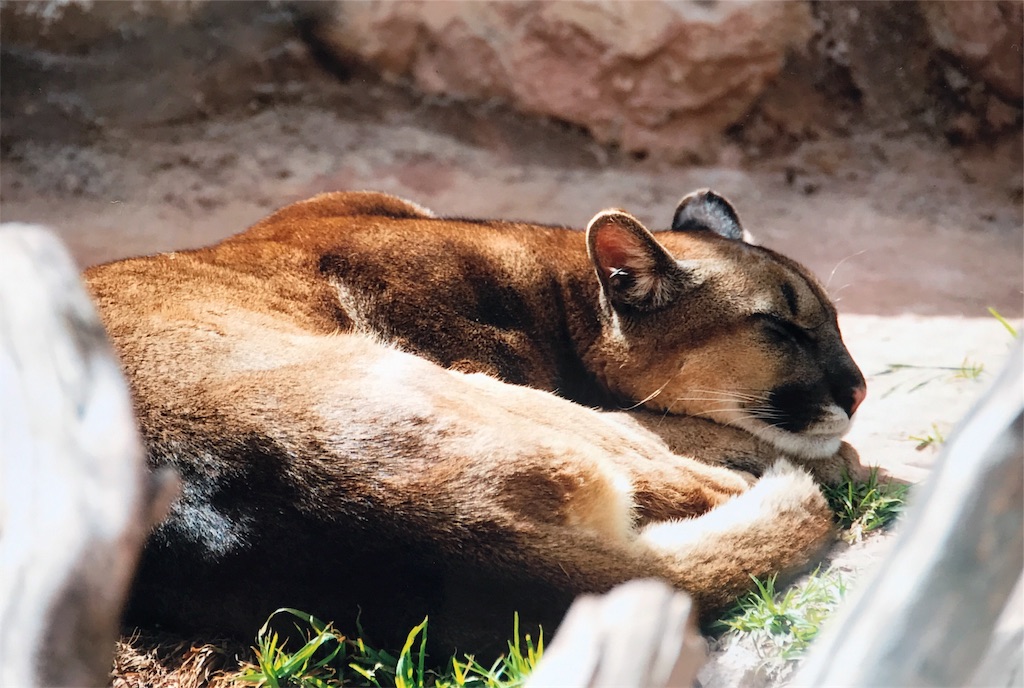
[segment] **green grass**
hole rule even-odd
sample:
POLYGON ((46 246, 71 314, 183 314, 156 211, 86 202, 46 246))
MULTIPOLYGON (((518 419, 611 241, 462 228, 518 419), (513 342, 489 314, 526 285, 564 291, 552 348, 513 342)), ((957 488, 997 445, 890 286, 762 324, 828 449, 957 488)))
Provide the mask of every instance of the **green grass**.
POLYGON ((846 579, 838 572, 822 573, 816 569, 806 580, 783 591, 777 590, 775 575, 763 580, 753 578, 757 588, 739 599, 731 610, 715 625, 736 633, 751 634, 768 657, 778 658, 782 663, 799 658, 817 636, 823 623, 835 610, 845 597, 847 590, 846 579))
POLYGON ((1016 338, 1018 335, 1018 331, 1009 323, 1007 319, 1003 316, 993 307, 988 307, 989 313, 1001 323, 1005 329, 1009 332, 1012 337, 1016 338))
POLYGON ((329 681, 335 674, 335 668, 331 665, 344 649, 344 638, 334 632, 330 625, 322 622, 311 615, 289 608, 283 608, 275 611, 258 631, 257 645, 254 649, 257 664, 244 667, 235 677, 239 683, 276 688, 287 686, 299 686, 317 688, 332 685, 329 681), (307 642, 294 653, 288 653, 277 632, 270 629, 270 623, 278 614, 290 614, 305 622, 313 631, 307 634, 307 642))
MULTIPOLYGON (((952 379, 979 380, 986 371, 983 364, 965 357, 960 366, 939 366, 902 363, 891 363, 874 376, 878 377, 909 372, 909 376, 905 375, 882 394, 883 399, 899 390, 909 393, 914 392, 934 382, 948 379, 948 373, 952 372, 952 379)), ((988 311, 1007 331, 1014 338, 1019 336, 1018 330, 1003 316, 995 308, 989 307, 988 311)))
POLYGON ((877 373, 874 377, 881 377, 901 373, 908 373, 898 380, 882 394, 882 398, 886 398, 899 391, 909 394, 917 391, 933 383, 948 380, 969 380, 978 381, 986 373, 984 364, 965 357, 959 366, 940 366, 893 363, 887 364, 885 369, 877 373))
POLYGON ((932 446, 937 447, 945 443, 946 439, 944 434, 938 427, 937 423, 932 423, 930 431, 915 435, 908 435, 907 439, 918 443, 916 449, 920 451, 932 446))
POLYGON ((522 685, 543 655, 543 632, 535 644, 529 634, 520 636, 517 615, 513 623, 513 639, 508 644, 508 651, 489 666, 482 665, 471 655, 450 658, 442 669, 430 661, 426 652, 427 618, 412 629, 398 655, 371 648, 361 639, 347 638, 325 623, 308 614, 294 609, 283 608, 274 612, 259 631, 254 649, 257 663, 243 666, 233 679, 237 684, 271 688, 333 688, 350 685, 373 686, 378 688, 515 688, 522 685), (294 652, 288 651, 277 633, 270 628, 270 621, 279 614, 289 614, 302 621, 295 626, 306 638, 306 642, 294 652))
POLYGON ((978 380, 984 372, 984 364, 979 362, 973 361, 965 357, 959 369, 954 374, 954 378, 970 380, 978 380))
POLYGON ((888 481, 879 480, 877 469, 872 469, 866 481, 856 481, 847 476, 836 486, 824 486, 823 491, 835 515, 836 521, 844 531, 841 537, 850 542, 859 541, 865 534, 882 528, 893 522, 903 511, 908 491, 908 486, 888 481))

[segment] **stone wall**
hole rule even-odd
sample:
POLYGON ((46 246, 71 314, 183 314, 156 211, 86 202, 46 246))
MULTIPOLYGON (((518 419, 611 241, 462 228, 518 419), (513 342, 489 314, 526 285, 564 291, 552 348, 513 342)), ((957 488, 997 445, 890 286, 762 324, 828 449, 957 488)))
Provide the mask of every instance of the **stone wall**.
POLYGON ((452 2, 431 0, 343 2, 87 2, 83 0, 9 1, 0 3, 5 75, 23 63, 33 69, 54 56, 72 56, 89 75, 87 91, 122 71, 126 56, 139 86, 126 91, 126 107, 143 122, 208 114, 256 97, 265 101, 301 91, 317 62, 340 74, 367 73, 423 94, 503 106, 583 127, 598 141, 635 154, 675 160, 713 160, 728 140, 737 140, 756 152, 768 152, 801 140, 867 126, 888 132, 925 131, 960 143, 1018 131, 1021 125, 1023 4, 1018 0, 940 2, 887 0, 860 2, 852 0, 771 2, 740 0, 597 2, 452 2), (103 70, 104 49, 117 57, 103 70))

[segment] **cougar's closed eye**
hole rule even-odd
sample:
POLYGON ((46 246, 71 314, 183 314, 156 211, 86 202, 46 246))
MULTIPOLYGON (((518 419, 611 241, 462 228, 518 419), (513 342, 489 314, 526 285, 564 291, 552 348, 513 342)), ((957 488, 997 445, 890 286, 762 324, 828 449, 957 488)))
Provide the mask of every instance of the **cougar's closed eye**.
POLYGON ((806 344, 812 341, 811 335, 805 330, 796 324, 779 317, 773 314, 757 314, 756 318, 761 324, 764 329, 776 340, 782 342, 789 342, 797 344, 806 344))

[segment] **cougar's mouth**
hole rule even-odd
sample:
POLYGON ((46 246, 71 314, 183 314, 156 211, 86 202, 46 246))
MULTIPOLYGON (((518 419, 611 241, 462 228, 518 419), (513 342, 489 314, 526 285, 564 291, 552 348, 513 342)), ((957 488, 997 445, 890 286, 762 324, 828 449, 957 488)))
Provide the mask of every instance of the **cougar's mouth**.
POLYGON ((787 454, 808 459, 822 459, 831 457, 839 450, 842 439, 852 424, 848 416, 835 404, 823 410, 821 419, 811 423, 799 431, 786 430, 783 424, 766 421, 754 415, 742 414, 730 420, 730 424, 741 428, 776 447, 787 454))
POLYGON ((716 390, 691 390, 687 396, 678 398, 677 402, 696 402, 696 406, 688 406, 683 412, 704 417, 722 424, 737 427, 772 445, 790 456, 808 459, 820 459, 832 457, 839 450, 843 437, 852 426, 852 415, 864 393, 854 394, 858 401, 844 406, 829 399, 795 387, 784 387, 768 392, 743 392, 716 390), (806 398, 817 396, 817 403, 806 398))
POLYGON ((829 458, 839 450, 842 438, 851 429, 853 416, 865 395, 865 386, 861 384, 848 388, 844 386, 822 389, 796 384, 787 384, 772 390, 762 402, 746 405, 731 422, 792 455, 810 459, 829 458))
POLYGON ((838 451, 843 437, 853 424, 850 417, 838 404, 830 403, 813 412, 808 408, 798 418, 791 417, 770 406, 746 408, 728 420, 729 424, 739 427, 791 455, 809 459, 819 459, 831 457, 838 451))

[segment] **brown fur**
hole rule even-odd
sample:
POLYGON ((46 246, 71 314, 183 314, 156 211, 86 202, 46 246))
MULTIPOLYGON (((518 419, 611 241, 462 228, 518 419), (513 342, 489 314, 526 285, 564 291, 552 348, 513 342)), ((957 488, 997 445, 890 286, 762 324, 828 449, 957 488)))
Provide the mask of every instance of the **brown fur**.
POLYGON ((801 267, 769 251, 707 231, 672 231, 653 237, 623 212, 602 212, 587 233, 518 223, 441 220, 411 203, 380 194, 336 192, 289 206, 242 233, 210 248, 132 259, 91 269, 85 274, 130 381, 151 465, 175 467, 183 476, 183 494, 147 546, 130 605, 128 621, 187 632, 205 630, 247 639, 277 606, 298 607, 351 629, 358 612, 368 633, 381 644, 394 643, 429 612, 433 643, 479 650, 506 631, 513 611, 552 630, 571 598, 641 576, 658 576, 691 593, 706 614, 721 608, 750 587, 750 577, 806 567, 831 537, 831 515, 809 475, 786 460, 768 469, 783 452, 830 477, 856 456, 814 437, 817 406, 855 407, 864 383, 839 339, 834 310, 817 283, 801 267), (797 425, 793 432, 752 427, 762 438, 711 421, 743 424, 772 393, 797 425), (770 315, 808 333, 798 346, 761 321, 770 315), (748 477, 709 463, 731 466, 762 476, 751 488, 748 477), (594 410, 639 406, 632 414, 594 410))

